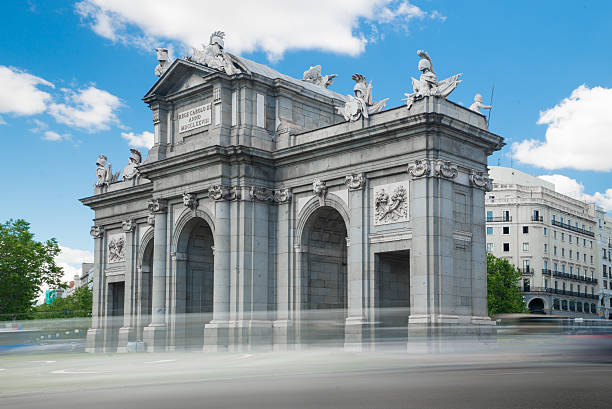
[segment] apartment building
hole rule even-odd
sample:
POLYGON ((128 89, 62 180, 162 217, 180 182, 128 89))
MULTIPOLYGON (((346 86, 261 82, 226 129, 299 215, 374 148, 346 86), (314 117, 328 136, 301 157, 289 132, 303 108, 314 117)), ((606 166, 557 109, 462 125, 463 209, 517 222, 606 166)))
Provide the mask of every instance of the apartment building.
POLYGON ((606 214, 603 209, 596 209, 597 223, 597 235, 599 266, 601 277, 601 284, 599 287, 599 315, 603 318, 608 319, 612 319, 612 218, 606 214))
MULTIPOLYGON (((603 277, 602 261, 604 254, 601 248, 605 235, 604 222, 606 217, 601 209, 556 192, 553 184, 515 169, 491 166, 489 175, 494 179, 493 190, 487 194, 485 203, 486 215, 486 233, 487 251, 508 261, 519 268, 521 275, 520 287, 529 310, 533 313, 541 313, 575 317, 596 318, 600 315, 602 294, 599 287, 603 277), (602 219, 602 228, 600 234, 598 218, 602 219)), ((604 302, 609 305, 612 291, 604 302)), ((609 262, 609 247, 604 256, 609 262)), ((607 281, 611 274, 607 271, 607 281)))

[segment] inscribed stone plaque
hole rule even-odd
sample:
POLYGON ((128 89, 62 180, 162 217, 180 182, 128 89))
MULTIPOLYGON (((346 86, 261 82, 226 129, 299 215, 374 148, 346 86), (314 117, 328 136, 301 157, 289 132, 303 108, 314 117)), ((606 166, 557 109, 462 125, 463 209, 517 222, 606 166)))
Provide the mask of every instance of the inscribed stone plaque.
POLYGON ((211 114, 211 103, 200 105, 195 107, 178 113, 177 117, 179 126, 179 133, 185 132, 211 124, 212 115, 211 114))
POLYGON ((374 189, 374 200, 375 204, 374 221, 374 225, 379 225, 404 222, 409 220, 408 192, 409 187, 408 182, 400 182, 377 186, 374 189))

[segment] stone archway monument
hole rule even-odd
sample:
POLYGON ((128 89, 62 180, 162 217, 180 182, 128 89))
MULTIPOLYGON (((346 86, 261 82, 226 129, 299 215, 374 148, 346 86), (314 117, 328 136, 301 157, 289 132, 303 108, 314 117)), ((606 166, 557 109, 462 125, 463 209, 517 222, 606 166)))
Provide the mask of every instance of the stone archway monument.
POLYGON ((459 74, 438 82, 428 53, 419 50, 421 77, 413 80, 414 93, 407 94, 408 105, 384 110, 388 99, 373 100, 373 82, 356 73, 353 95, 345 96, 329 89, 335 75, 321 75, 321 66, 311 67, 300 80, 225 51, 222 32, 214 32, 208 46, 189 57, 161 62, 155 71, 160 77, 143 99, 153 111, 154 143, 144 163, 136 150, 122 175, 113 173, 105 155, 99 157, 93 196, 81 200, 95 211, 94 320, 88 335, 88 351, 128 350, 131 342, 143 341, 148 350, 181 349, 179 323, 191 320, 177 317, 194 309, 185 307, 185 302, 203 294, 195 309, 210 315, 200 327, 190 326, 190 336, 203 342, 204 350, 234 350, 262 346, 283 349, 302 341, 302 322, 308 309, 335 309, 341 321, 340 339, 347 346, 361 348, 381 334, 379 322, 389 322, 406 336, 456 328, 477 334, 489 332, 493 326, 487 315, 484 194, 492 187, 487 170, 487 157, 503 145, 502 138, 489 132, 485 116, 445 99, 460 81, 459 74), (124 317, 120 340, 110 344, 111 291, 118 283, 124 283, 124 317), (150 304, 143 300, 142 254, 150 254, 150 304), (149 304, 151 320, 133 319, 149 304), (387 309, 393 309, 392 320, 384 320, 387 309), (200 226, 187 236, 185 226, 200 226))

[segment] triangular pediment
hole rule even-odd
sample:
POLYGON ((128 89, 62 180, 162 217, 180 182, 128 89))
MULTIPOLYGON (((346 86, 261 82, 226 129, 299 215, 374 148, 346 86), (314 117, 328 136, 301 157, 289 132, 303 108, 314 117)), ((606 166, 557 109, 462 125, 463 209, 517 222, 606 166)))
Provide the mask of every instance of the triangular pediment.
POLYGON ((221 72, 202 65, 181 59, 176 59, 146 94, 142 99, 146 101, 155 95, 162 96, 167 96, 186 89, 193 88, 207 81, 204 77, 221 72))

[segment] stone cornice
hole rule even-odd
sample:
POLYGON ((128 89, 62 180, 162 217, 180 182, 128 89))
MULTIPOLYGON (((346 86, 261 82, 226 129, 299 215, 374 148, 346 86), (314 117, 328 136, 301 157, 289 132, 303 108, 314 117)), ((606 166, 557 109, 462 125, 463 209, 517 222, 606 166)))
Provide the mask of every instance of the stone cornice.
POLYGON ((93 209, 110 205, 115 205, 123 203, 149 199, 153 191, 153 182, 145 184, 114 191, 95 195, 79 199, 83 204, 93 209))

